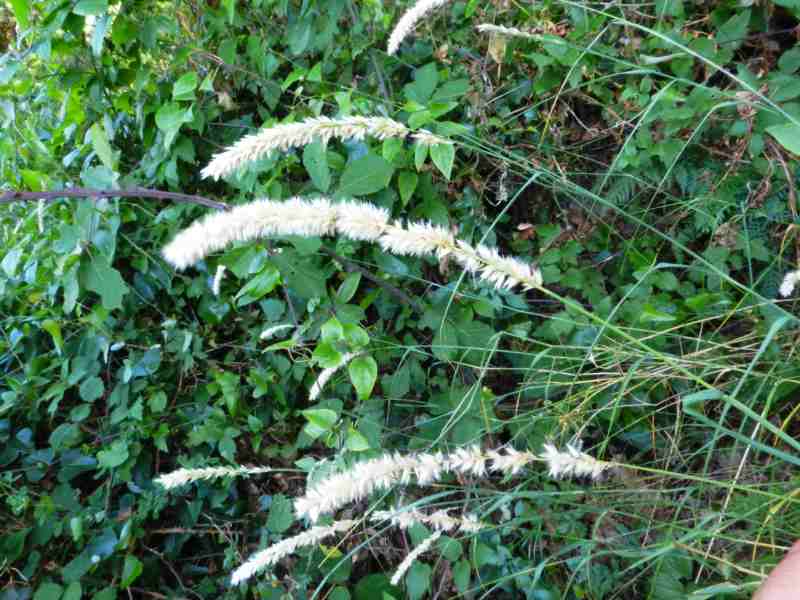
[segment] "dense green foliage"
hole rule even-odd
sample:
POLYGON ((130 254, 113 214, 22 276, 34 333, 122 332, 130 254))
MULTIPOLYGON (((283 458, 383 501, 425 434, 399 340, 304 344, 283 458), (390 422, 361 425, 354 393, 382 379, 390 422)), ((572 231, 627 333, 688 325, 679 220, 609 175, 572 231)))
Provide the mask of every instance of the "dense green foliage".
POLYGON ((199 195, 234 205, 258 197, 350 195, 389 208, 394 216, 451 226, 464 239, 489 243, 541 266, 547 291, 508 292, 481 285, 446 261, 395 257, 372 245, 333 239, 273 239, 234 247, 178 274, 158 254, 175 233, 209 208, 130 197, 6 203, 0 210, 0 599, 133 598, 434 598, 611 599, 745 598, 800 532, 797 313, 796 301, 777 297, 782 275, 796 267, 800 248, 797 190, 800 180, 800 46, 797 42, 799 0, 619 3, 454 0, 428 17, 396 56, 386 56, 386 39, 408 3, 371 0, 221 0, 204 2, 11 0, 0 11, 0 181, 6 190, 125 189, 137 186, 199 195), (344 465, 392 449, 407 451, 508 443, 537 452, 545 440, 567 441, 577 436, 594 456, 628 464, 600 483, 552 481, 537 469, 515 479, 453 480, 429 490, 411 488, 355 506, 352 516, 402 498, 438 507, 467 507, 493 526, 474 536, 444 536, 397 588, 387 576, 426 531, 401 532, 366 526, 341 542, 306 551, 240 589, 228 586, 229 572, 254 550, 301 530, 290 505, 320 464, 344 465), (199 177, 211 155, 263 125, 321 115, 383 115, 457 140, 426 155, 401 140, 317 143, 265 159, 246 173, 216 183, 199 177), (178 493, 164 493, 152 479, 180 466, 268 465, 282 471, 260 478, 196 483, 178 493), (317 375, 349 352, 361 352, 313 404, 307 397, 317 375), (535 40, 477 33, 479 22, 533 30, 535 40), (217 297, 211 287, 219 265, 228 267, 217 297))

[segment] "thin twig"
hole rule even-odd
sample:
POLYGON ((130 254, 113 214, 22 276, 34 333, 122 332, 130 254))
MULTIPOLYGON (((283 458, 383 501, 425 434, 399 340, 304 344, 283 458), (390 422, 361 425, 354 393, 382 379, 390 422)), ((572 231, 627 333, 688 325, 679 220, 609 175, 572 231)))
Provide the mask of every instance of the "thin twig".
POLYGON ((424 308, 418 303, 404 292, 396 287, 374 275, 354 262, 347 259, 341 256, 335 252, 326 248, 321 248, 320 252, 324 253, 342 263, 348 271, 354 271, 360 273, 362 276, 383 288, 402 302, 411 307, 418 312, 424 312, 424 308))
POLYGON ((52 202, 62 198, 108 198, 119 197, 160 199, 201 205, 218 210, 229 210, 229 205, 200 196, 135 187, 123 190, 104 190, 81 188, 73 188, 57 191, 36 192, 30 191, 9 191, 0 195, 0 204, 6 204, 18 201, 34 201, 42 199, 48 202, 52 202))
MULTIPOLYGON (((197 204, 223 211, 231 208, 228 204, 212 200, 201 196, 184 194, 141 188, 133 188, 126 190, 104 190, 81 188, 71 188, 67 190, 44 192, 20 191, 8 191, 0 196, 0 204, 18 201, 34 201, 43 199, 49 202, 62 198, 91 198, 134 197, 160 199, 197 204)), ((405 304, 410 306, 418 312, 424 311, 421 305, 398 288, 372 274, 355 263, 339 255, 333 251, 323 248, 321 251, 345 265, 348 271, 356 271, 369 280, 382 287, 405 304)), ((295 312, 287 295, 286 299, 291 313, 295 312)), ((297 324, 296 315, 292 316, 297 324)))

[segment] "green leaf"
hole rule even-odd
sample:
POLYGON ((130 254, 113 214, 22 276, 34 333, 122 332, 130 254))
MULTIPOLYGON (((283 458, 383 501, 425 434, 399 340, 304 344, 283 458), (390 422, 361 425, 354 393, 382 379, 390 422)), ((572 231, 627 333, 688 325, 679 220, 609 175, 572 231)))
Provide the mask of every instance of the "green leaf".
POLYGON ((63 341, 60 324, 56 321, 52 319, 46 319, 40 324, 41 328, 50 334, 57 351, 60 357, 63 347, 63 341))
POLYGON ((222 5, 225 10, 228 22, 228 24, 233 24, 235 17, 236 4, 236 0, 222 0, 222 5))
POLYGON ((339 287, 336 294, 336 298, 339 302, 346 303, 352 299, 358 289, 361 279, 361 274, 358 272, 353 272, 348 275, 339 287))
POLYGON ((332 317, 325 322, 321 327, 320 332, 322 341, 330 344, 338 341, 343 338, 344 332, 342 324, 336 317, 332 317))
POLYGON ((72 581, 67 588, 64 593, 61 600, 80 600, 82 595, 82 588, 80 583, 76 581, 72 581))
POLYGON ((162 391, 158 391, 150 396, 148 400, 148 404, 151 411, 155 413, 159 413, 164 411, 167 405, 167 395, 162 391))
POLYGON ((454 360, 459 352, 457 347, 458 343, 457 331, 453 325, 449 323, 445 323, 437 332, 433 340, 431 349, 433 353, 439 360, 447 361, 454 360))
POLYGON ((416 189, 418 182, 418 174, 412 171, 403 171, 399 173, 398 180, 398 186, 401 199, 403 206, 406 205, 416 189))
POLYGON ((107 586, 92 596, 92 600, 116 600, 117 595, 116 592, 116 587, 111 586, 107 586))
POLYGON ((86 379, 80 386, 79 391, 81 399, 90 403, 102 397, 104 390, 104 385, 102 380, 98 377, 94 376, 86 379))
POLYGON ((272 501, 269 510, 266 526, 269 531, 275 533, 281 533, 290 528, 294 521, 294 512, 292 502, 285 495, 279 494, 272 497, 272 501))
POLYGON ((308 421, 304 431, 314 439, 331 430, 338 420, 339 416, 336 412, 330 409, 308 409, 301 412, 308 421))
POLYGON ((100 451, 97 455, 98 463, 100 467, 110 469, 115 468, 123 464, 129 457, 129 452, 127 443, 121 439, 113 443, 109 449, 100 451))
POLYGON ((317 189, 323 192, 327 192, 331 183, 331 175, 327 160, 327 146, 321 140, 316 140, 304 146, 303 155, 303 164, 317 189))
POLYGON ((109 141, 105 128, 99 123, 94 123, 91 127, 89 131, 91 143, 94 150, 101 161, 107 168, 113 171, 116 167, 116 158, 109 141))
POLYGON ((342 175, 340 183, 340 194, 347 196, 357 196, 371 194, 386 188, 392 176, 394 169, 385 159, 372 153, 369 153, 349 164, 342 175))
POLYGON ((112 21, 111 15, 103 14, 96 19, 92 33, 90 42, 90 46, 95 57, 100 57, 102 51, 105 38, 112 21))
POLYGON ((234 416, 238 414, 240 395, 240 376, 236 373, 228 371, 214 371, 213 374, 215 383, 219 386, 223 398, 230 414, 234 416))
POLYGON ((73 12, 78 15, 85 16, 96 16, 105 12, 108 8, 108 0, 80 0, 73 9, 73 12))
POLYGON ((155 119, 158 129, 162 131, 165 137, 164 144, 165 148, 169 149, 174 141, 181 127, 185 123, 190 122, 193 118, 191 106, 186 110, 176 103, 169 103, 161 106, 157 112, 155 119))
POLYGON ((355 600, 375 600, 382 599, 385 594, 395 598, 399 598, 403 595, 398 587, 391 585, 390 579, 387 575, 380 573, 375 573, 362 577, 355 586, 354 594, 355 600))
POLYGON ((22 248, 18 246, 6 253, 0 265, 8 278, 12 278, 14 277, 19 263, 22 256, 22 248))
POLYGON ((123 567, 123 570, 120 585, 122 589, 126 589, 143 573, 143 564, 139 559, 132 555, 126 555, 123 567))
POLYGON ((128 287, 117 270, 109 266, 102 257, 97 256, 82 269, 84 285, 88 290, 93 291, 100 295, 103 307, 110 310, 122 307, 122 296, 128 293, 128 287))
POLYGON ((345 443, 345 447, 349 450, 355 452, 362 452, 370 449, 370 444, 366 437, 356 429, 350 426, 345 443))
POLYGON ((29 25, 30 4, 28 0, 11 0, 11 7, 18 25, 19 25, 20 29, 27 29, 29 25))
POLYGON ((33 600, 58 600, 62 597, 63 589, 61 586, 51 582, 47 582, 38 587, 33 597, 33 600))
POLYGON ((377 378, 378 369, 376 361, 370 356, 362 356, 356 358, 349 363, 348 370, 352 384, 356 390, 359 400, 366 400, 370 396, 377 378))
POLYGON ((417 171, 420 171, 428 155, 429 150, 429 146, 427 144, 417 143, 415 144, 414 159, 415 167, 417 171))
POLYGON ((751 14, 751 10, 747 9, 737 13, 720 26, 715 35, 718 44, 730 50, 735 50, 739 48, 745 40, 748 30, 751 14))
POLYGON ((342 354, 335 348, 333 344, 324 341, 319 343, 318 343, 311 357, 323 368, 329 368, 338 367, 342 361, 342 354))
POLYGON ((253 302, 257 301, 267 294, 273 291, 280 281, 280 273, 274 266, 268 265, 244 286, 240 290, 235 297, 237 307, 242 307, 253 302))
POLYGON ((172 94, 173 99, 177 101, 187 101, 194 100, 195 96, 194 92, 197 87, 199 82, 199 78, 197 72, 189 72, 180 77, 173 85, 172 94))
POLYGON ((797 46, 783 53, 778 61, 778 66, 781 71, 787 74, 794 74, 800 67, 800 47, 797 46))
POLYGON ((471 568, 468 560, 464 559, 458 561, 453 568, 453 580, 457 590, 463 594, 469 589, 471 568))
POLYGON ((779 125, 774 125, 766 128, 766 131, 771 135, 786 149, 795 154, 800 156, 800 126, 793 123, 787 123, 779 125))
POLYGON ((431 97, 438 83, 438 72, 436 63, 430 63, 414 71, 414 82, 406 85, 404 88, 404 93, 408 101, 416 102, 421 105, 426 105, 428 101, 431 97))
POLYGON ((409 600, 420 600, 430 588, 432 569, 429 565, 421 562, 414 562, 405 577, 409 600))
POLYGON ((443 175, 449 180, 450 180, 455 154, 455 148, 453 144, 435 144, 430 147, 430 154, 434 163, 443 175))

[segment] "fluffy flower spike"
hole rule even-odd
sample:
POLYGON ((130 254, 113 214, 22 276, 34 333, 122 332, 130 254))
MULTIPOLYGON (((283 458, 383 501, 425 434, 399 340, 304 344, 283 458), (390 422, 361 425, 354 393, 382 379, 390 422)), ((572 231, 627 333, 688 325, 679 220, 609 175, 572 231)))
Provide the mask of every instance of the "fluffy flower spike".
POLYGON ((509 289, 519 286, 526 290, 541 287, 543 283, 540 270, 516 258, 503 256, 495 249, 482 245, 475 248, 453 236, 446 228, 423 222, 413 222, 403 225, 390 221, 387 210, 364 203, 352 201, 335 204, 325 198, 310 199, 292 198, 283 202, 262 200, 238 206, 229 211, 210 215, 179 233, 163 250, 164 258, 179 270, 197 262, 209 254, 237 241, 248 241, 275 235, 321 236, 338 234, 353 240, 378 243, 386 251, 397 255, 430 256, 440 259, 450 256, 467 270, 499 289, 509 289))
POLYGON ((247 476, 266 473, 271 471, 272 469, 265 467, 207 467, 203 468, 190 469, 182 468, 156 478, 155 482, 166 489, 173 489, 192 482, 227 477, 234 477, 247 476))
POLYGON ((402 42, 412 33, 415 28, 417 23, 429 13, 450 1, 448 0, 419 0, 400 18, 390 36, 387 48, 387 52, 390 56, 396 54, 402 42))
POLYGON ((306 531, 277 543, 257 553, 251 557, 234 571, 231 581, 232 585, 236 585, 248 579, 260 571, 276 563, 285 556, 295 553, 299 548, 312 546, 337 533, 348 530, 354 526, 356 522, 352 520, 335 521, 332 525, 313 527, 306 531))
POLYGON ((800 270, 795 270, 787 273, 784 278, 780 287, 779 292, 782 297, 787 297, 793 294, 795 288, 800 281, 800 270))
POLYGON ((459 531, 466 533, 474 533, 481 530, 484 526, 474 515, 466 515, 462 517, 454 517, 448 514, 448 510, 439 510, 429 514, 416 509, 398 508, 391 511, 375 511, 370 519, 374 522, 382 522, 387 521, 392 525, 405 530, 416 524, 423 524, 435 530, 446 532, 459 531))
POLYGON ((450 454, 436 453, 427 453, 407 455, 397 454, 386 454, 380 457, 358 463, 348 470, 333 475, 306 490, 305 494, 295 501, 295 512, 299 518, 307 518, 314 522, 322 515, 333 512, 345 505, 366 498, 376 491, 389 489, 395 485, 407 485, 415 479, 419 485, 427 485, 436 482, 446 473, 457 473, 484 478, 489 472, 514 474, 536 458, 533 454, 496 450, 485 452, 478 446, 460 449, 450 454))
POLYGON ((567 444, 565 452, 559 450, 553 445, 548 443, 543 445, 543 451, 541 458, 547 463, 550 476, 555 478, 574 477, 586 477, 596 480, 608 469, 613 466, 613 463, 599 460, 582 451, 581 443, 567 444))
POLYGON ((212 161, 202 170, 202 176, 216 179, 232 174, 248 164, 254 162, 275 151, 286 151, 291 148, 307 145, 317 138, 326 144, 331 138, 362 140, 369 136, 381 140, 394 137, 405 138, 411 131, 401 123, 385 117, 366 117, 356 116, 336 119, 325 117, 311 118, 301 122, 280 124, 242 138, 231 147, 213 157, 212 161))
POLYGON ((434 542, 442 535, 442 531, 435 531, 433 534, 424 540, 406 556, 397 569, 390 581, 391 585, 398 585, 408 570, 419 557, 430 549, 434 542))

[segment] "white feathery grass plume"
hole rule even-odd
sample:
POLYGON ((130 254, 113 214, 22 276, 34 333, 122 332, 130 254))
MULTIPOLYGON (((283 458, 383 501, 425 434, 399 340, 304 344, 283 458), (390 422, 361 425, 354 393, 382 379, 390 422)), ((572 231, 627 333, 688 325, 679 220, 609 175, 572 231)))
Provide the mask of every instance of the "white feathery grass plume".
POLYGON ((408 223, 405 228, 395 225, 388 227, 385 232, 377 241, 383 249, 393 254, 419 256, 432 255, 440 258, 456 250, 456 242, 454 236, 446 228, 423 222, 408 223))
POLYGON ((375 241, 386 231, 389 224, 390 215, 386 209, 365 203, 357 202, 344 202, 336 206, 338 210, 336 228, 341 234, 353 240, 360 241, 375 241))
POLYGON ((516 473, 522 468, 522 459, 507 451, 505 456, 497 450, 486 452, 476 445, 460 449, 450 454, 436 453, 427 453, 404 455, 398 453, 386 454, 377 458, 357 463, 348 470, 335 474, 307 489, 305 494, 295 500, 295 512, 299 518, 307 518, 315 523, 321 515, 333 512, 345 505, 368 497, 375 491, 387 489, 395 485, 407 485, 415 478, 418 485, 427 485, 438 481, 444 473, 453 472, 484 478, 489 472, 516 473), (497 457, 492 463, 492 456, 497 457))
POLYGON ((309 392, 309 400, 312 401, 316 400, 329 380, 331 379, 334 374, 360 354, 361 353, 345 353, 342 357, 341 361, 337 366, 324 369, 320 374, 312 386, 309 392))
POLYGON ((381 522, 388 521, 391 525, 405 530, 418 523, 429 526, 435 530, 448 532, 457 530, 466 533, 473 533, 481 530, 485 526, 473 515, 466 515, 462 517, 454 517, 449 515, 447 510, 439 510, 429 514, 423 512, 416 509, 398 508, 390 511, 375 511, 370 518, 374 522, 381 522))
POLYGON ((390 36, 387 48, 387 53, 393 56, 398 50, 400 45, 413 31, 416 25, 425 15, 449 2, 449 0, 417 0, 417 2, 400 18, 390 36))
POLYGON ((262 340, 268 340, 275 336, 279 332, 289 329, 291 329, 295 326, 291 324, 281 324, 279 325, 273 326, 266 329, 260 334, 259 339, 262 340))
POLYGON ((285 556, 292 554, 299 548, 311 546, 319 543, 326 538, 341 532, 349 530, 357 523, 353 520, 344 520, 335 522, 329 526, 316 526, 295 536, 283 540, 251 556, 233 572, 231 580, 232 585, 236 585, 248 579, 258 572, 276 563, 285 556))
POLYGON ((800 281, 800 270, 795 270, 787 273, 784 278, 780 287, 779 292, 782 297, 787 297, 793 294, 795 288, 800 281))
POLYGON ((560 451, 553 444, 547 443, 543 445, 543 452, 540 458, 546 462, 549 469, 549 475, 554 478, 573 477, 588 477, 594 480, 599 479, 603 472, 612 467, 614 463, 599 460, 582 451, 581 443, 568 443, 565 451, 560 451))
POLYGON ((215 274, 212 284, 212 292, 214 296, 218 297, 220 294, 221 283, 226 269, 226 265, 218 265, 215 274))
POLYGON ((272 235, 322 236, 337 233, 354 240, 376 242, 387 252, 401 255, 424 256, 429 255, 441 260, 450 255, 468 271, 474 273, 499 289, 510 289, 518 285, 527 290, 542 287, 542 276, 538 269, 516 258, 503 256, 495 249, 482 245, 475 248, 453 236, 446 228, 423 222, 411 222, 403 226, 389 220, 388 211, 368 204, 352 201, 335 204, 324 198, 306 200, 297 197, 281 202, 262 200, 238 206, 227 212, 215 214, 198 221, 179 233, 163 250, 164 258, 179 270, 199 261, 213 251, 220 250, 235 241, 245 241, 272 235))
POLYGON ((256 475, 271 472, 272 469, 265 467, 248 467, 240 466, 236 467, 216 467, 194 468, 182 468, 158 477, 153 481, 168 490, 176 488, 192 482, 227 477, 236 477, 256 475))
POLYGON ((436 540, 442 535, 442 531, 436 531, 424 540, 406 556, 400 564, 390 580, 391 585, 397 586, 403 577, 416 560, 423 554, 428 551, 436 540))
POLYGON ((274 235, 295 235, 307 237, 333 234, 338 210, 326 198, 304 199, 295 197, 282 202, 262 200, 238 206, 229 211, 210 214, 180 232, 163 250, 163 257, 180 271, 194 264, 212 252, 220 250, 236 241, 249 241, 274 235))
POLYGON ((502 35, 512 37, 521 37, 531 39, 539 39, 539 36, 530 32, 515 28, 502 26, 491 24, 480 24, 475 27, 480 33, 490 33, 498 35, 502 35))
POLYGON ((256 161, 274 151, 286 151, 291 148, 305 146, 317 138, 326 144, 331 138, 364 140, 367 136, 383 140, 394 137, 404 138, 411 132, 404 124, 385 117, 368 117, 356 116, 335 119, 326 117, 309 118, 301 122, 280 124, 246 136, 224 151, 214 156, 211 161, 201 172, 203 177, 218 179, 233 173, 248 164, 256 161))
POLYGON ((452 145, 453 141, 436 135, 429 131, 424 129, 420 129, 411 136, 418 144, 425 146, 430 146, 444 144, 452 145))
POLYGON ((532 462, 536 460, 536 455, 527 451, 519 451, 511 447, 507 447, 504 454, 497 450, 489 450, 487 453, 491 462, 490 470, 494 472, 498 472, 515 476, 524 468, 532 462))

